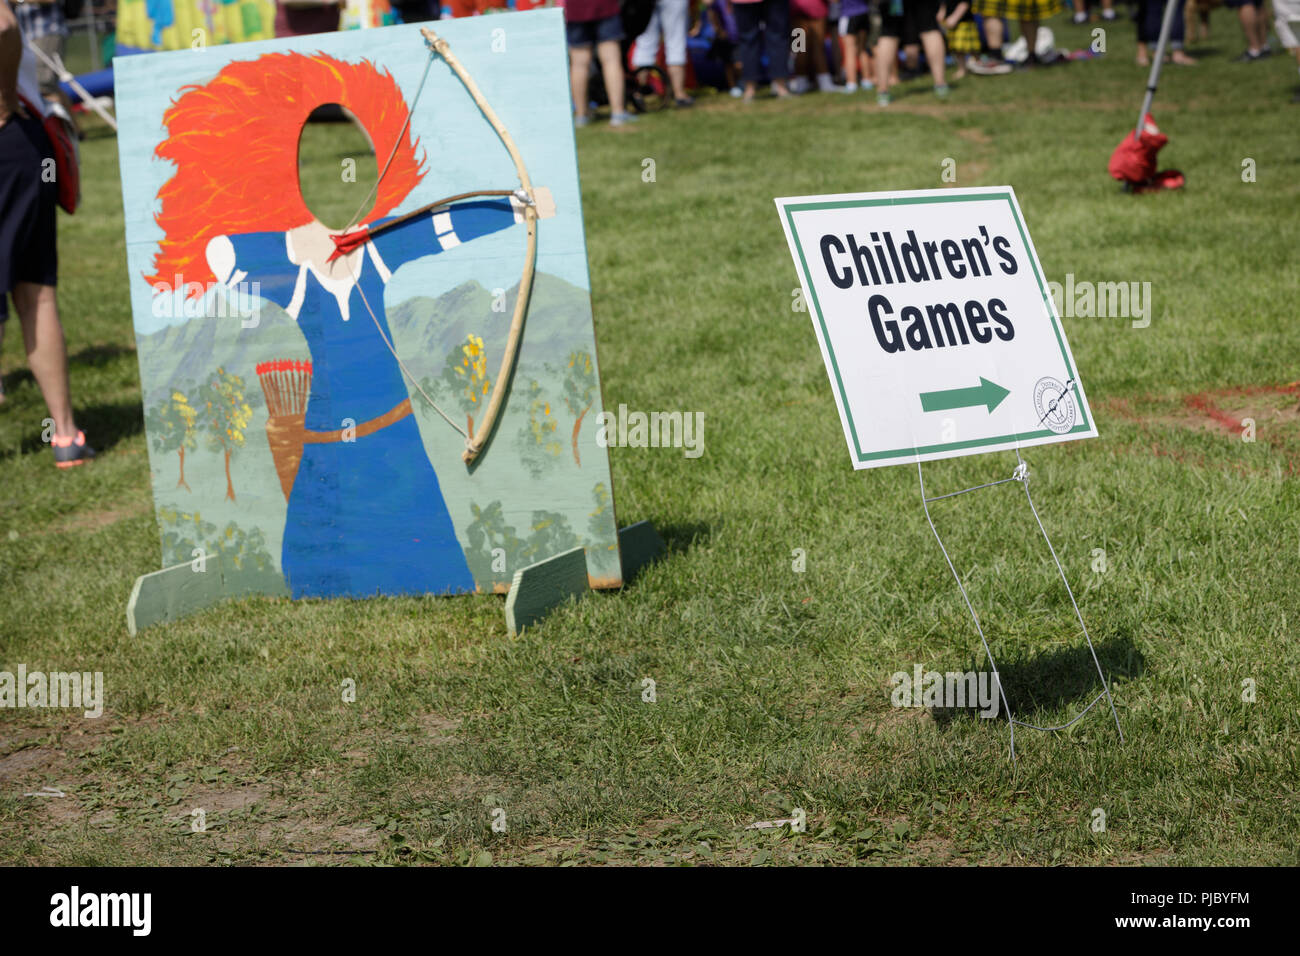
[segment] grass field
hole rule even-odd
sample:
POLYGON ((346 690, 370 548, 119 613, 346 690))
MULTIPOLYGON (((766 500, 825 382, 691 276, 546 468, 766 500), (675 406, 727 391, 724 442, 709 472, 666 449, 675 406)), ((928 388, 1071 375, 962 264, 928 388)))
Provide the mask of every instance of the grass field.
MULTIPOLYGON (((653 520, 670 552, 621 593, 593 594, 516 639, 505 631, 500 596, 330 602, 246 601, 128 637, 122 612, 134 578, 159 566, 125 273, 116 141, 98 131, 84 144, 85 209, 61 222, 61 294, 79 419, 102 456, 92 467, 57 474, 40 437, 44 409, 12 323, 1 357, 9 399, 0 416, 0 669, 103 670, 107 705, 98 721, 58 711, 0 710, 0 862, 37 864, 578 863, 1295 864, 1300 773, 1298 395, 1283 388, 1300 378, 1297 302, 1300 192, 1292 61, 1234 64, 1241 32, 1223 9, 1197 68, 1167 69, 1154 113, 1173 140, 1161 158, 1188 174, 1183 193, 1130 198, 1104 173, 1108 154, 1134 120, 1146 74, 1133 65, 1132 25, 1113 25, 1105 58, 998 79, 967 78, 943 104, 916 80, 883 112, 868 97, 808 96, 791 103, 705 98, 694 112, 653 115, 622 134, 597 123, 577 136, 606 407, 703 411, 706 454, 692 461, 673 449, 611 449, 620 524, 653 520), (938 187, 945 158, 956 160, 957 185, 1013 184, 1049 279, 1150 282, 1155 308, 1148 329, 1118 317, 1064 320, 1102 437, 1028 451, 1037 501, 1112 682, 1126 745, 1101 709, 1062 734, 1019 733, 1013 766, 1005 722, 890 707, 894 671, 980 669, 979 643, 923 516, 911 468, 853 473, 808 316, 790 309, 796 280, 771 199, 784 194, 938 187), (807 832, 746 826, 805 812, 807 832), (191 809, 206 810, 207 833, 191 833, 191 809), (357 681, 356 703, 341 702, 344 679, 357 681), (1256 419, 1256 441, 1242 441, 1242 418, 1256 419), (656 183, 642 181, 643 159, 655 159, 656 183), (504 809, 508 832, 492 832, 494 809, 504 809), (656 702, 642 702, 642 679, 655 681, 656 702), (27 797, 46 786, 65 797, 27 797)), ((1016 715, 1039 724, 1064 720, 1097 691, 1092 662, 1016 484, 935 505, 935 516, 990 634, 1016 715)), ((1009 475, 1015 457, 1002 453, 928 466, 933 492, 1009 475)), ((1086 34, 1057 19, 1058 44, 1080 47, 1086 34)))

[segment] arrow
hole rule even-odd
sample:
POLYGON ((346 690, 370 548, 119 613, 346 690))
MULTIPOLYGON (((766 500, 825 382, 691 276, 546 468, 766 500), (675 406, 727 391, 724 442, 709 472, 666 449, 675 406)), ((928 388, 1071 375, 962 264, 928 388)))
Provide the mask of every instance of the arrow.
POLYGON ((1010 394, 1008 390, 982 377, 979 386, 920 393, 923 411, 928 412, 986 405, 990 414, 1010 394))

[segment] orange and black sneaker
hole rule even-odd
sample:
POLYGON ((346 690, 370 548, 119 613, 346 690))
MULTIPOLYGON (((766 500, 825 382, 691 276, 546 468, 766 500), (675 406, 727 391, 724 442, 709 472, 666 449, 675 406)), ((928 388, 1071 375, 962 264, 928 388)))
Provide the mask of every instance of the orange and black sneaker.
POLYGON ((51 442, 55 457, 56 466, 62 469, 81 465, 95 457, 95 450, 86 443, 84 433, 79 430, 75 437, 63 437, 56 435, 52 437, 51 442))

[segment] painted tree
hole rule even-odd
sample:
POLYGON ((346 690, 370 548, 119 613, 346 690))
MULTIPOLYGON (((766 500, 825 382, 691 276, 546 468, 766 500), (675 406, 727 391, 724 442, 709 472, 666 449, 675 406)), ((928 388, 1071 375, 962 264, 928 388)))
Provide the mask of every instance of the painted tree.
POLYGON ((595 372, 595 366, 591 353, 585 350, 580 350, 569 353, 563 387, 563 400, 570 413, 575 416, 571 439, 572 452, 576 463, 581 466, 578 443, 581 426, 585 416, 590 409, 598 393, 599 385, 595 372))
POLYGON ((173 392, 171 397, 153 408, 147 416, 148 433, 156 451, 163 453, 177 452, 179 457, 179 477, 176 487, 184 487, 187 491, 191 490, 185 478, 185 455, 187 450, 194 450, 197 444, 196 431, 197 410, 191 405, 186 394, 178 390, 173 392))
POLYGON ((235 495, 230 469, 231 456, 245 445, 245 430, 252 419, 252 407, 245 395, 245 386, 242 378, 218 368, 215 377, 200 389, 200 399, 208 446, 211 450, 223 452, 227 485, 226 498, 235 501, 235 495))
POLYGON ((546 391, 538 381, 531 380, 523 395, 527 410, 527 419, 520 431, 521 458, 534 477, 540 477, 549 465, 553 463, 563 451, 563 445, 556 435, 558 424, 551 401, 546 391))
POLYGON ((467 418, 468 434, 474 435, 473 416, 478 410, 484 408, 493 383, 488 375, 486 351, 481 337, 471 333, 466 336, 466 342, 458 348, 453 348, 448 356, 442 377, 450 387, 467 418))

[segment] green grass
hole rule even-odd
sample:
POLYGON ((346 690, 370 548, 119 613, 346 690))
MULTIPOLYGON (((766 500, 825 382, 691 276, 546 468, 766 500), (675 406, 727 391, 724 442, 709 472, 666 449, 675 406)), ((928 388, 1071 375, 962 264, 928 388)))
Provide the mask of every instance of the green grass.
MULTIPOLYGON (((104 454, 92 467, 57 475, 39 438, 44 410, 12 327, 2 353, 9 398, 0 419, 0 668, 104 670, 108 712, 91 722, 56 711, 0 711, 0 861, 9 863, 554 862, 1296 864, 1300 508, 1293 473, 1300 454, 1294 395, 1218 397, 1220 408, 1258 419, 1256 443, 1208 422, 1183 396, 1300 379, 1300 327, 1295 320, 1300 188, 1290 62, 1232 65, 1241 37, 1228 12, 1215 11, 1213 50, 1196 69, 1168 69, 1154 111, 1173 140, 1162 158, 1189 177, 1181 194, 1124 197, 1104 172, 1108 154, 1134 120, 1145 74, 1132 65, 1132 26, 1111 28, 1107 58, 1002 79, 967 78, 942 105, 917 80, 884 112, 867 98, 814 96, 747 107, 714 95, 690 113, 654 115, 623 134, 596 124, 578 136, 605 404, 704 411, 706 454, 694 461, 673 450, 611 450, 620 523, 652 519, 671 552, 621 593, 589 595, 517 639, 505 632, 501 598, 236 603, 128 638, 122 613, 134 577, 159 566, 124 265, 115 140, 96 134, 84 145, 86 208, 61 222, 61 298, 80 420, 104 454), (890 708, 888 677, 897 670, 979 668, 978 641, 921 512, 910 468, 853 473, 809 319, 789 307, 796 280, 771 200, 774 195, 937 187, 947 157, 957 160, 958 185, 1013 184, 1049 279, 1151 281, 1156 313, 1147 330, 1120 319, 1065 319, 1102 437, 1028 452, 1037 502, 1110 675, 1127 744, 1101 710, 1060 734, 1020 733, 1013 767, 1005 723, 890 708), (807 833, 744 827, 805 810, 807 833), (206 808, 208 833, 191 834, 188 812, 206 808), (343 679, 357 681, 356 703, 341 702, 343 679), (1257 182, 1242 183, 1242 159, 1256 161, 1257 182), (1094 547, 1107 550, 1106 573, 1092 571, 1094 547), (508 833, 491 832, 496 807, 505 809, 508 833), (642 182, 643 158, 656 160, 656 183, 642 182), (793 549, 807 552, 806 572, 791 571, 793 549), (641 701, 645 677, 655 680, 656 703, 641 701), (1246 678, 1257 682, 1256 703, 1241 700, 1246 678), (1106 832, 1090 828, 1095 807, 1106 812, 1106 832), (65 798, 23 797, 48 785, 65 798)), ((1070 607, 1015 484, 936 505, 935 514, 989 632, 1019 717, 1050 724, 1070 716, 1097 688, 1070 607)), ((1005 453, 937 463, 926 470, 935 491, 1008 475, 1015 458, 1005 453)), ((1084 33, 1057 21, 1058 43, 1078 47, 1084 33)))

